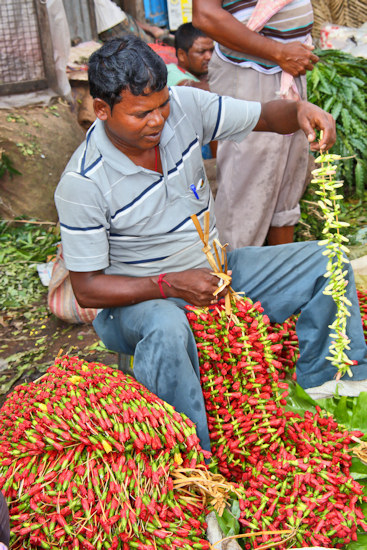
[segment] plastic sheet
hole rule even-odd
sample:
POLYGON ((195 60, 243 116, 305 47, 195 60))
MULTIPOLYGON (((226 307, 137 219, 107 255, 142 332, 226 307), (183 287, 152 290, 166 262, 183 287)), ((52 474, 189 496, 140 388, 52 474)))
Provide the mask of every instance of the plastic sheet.
POLYGON ((71 100, 71 88, 66 73, 66 67, 69 55, 70 47, 70 35, 69 28, 62 0, 47 0, 47 5, 46 5, 48 14, 53 47, 58 89, 56 91, 66 99, 71 100))
POLYGON ((367 58, 367 23, 364 23, 360 28, 354 28, 327 23, 320 29, 320 45, 321 49, 337 49, 351 54, 351 55, 363 57, 367 58))

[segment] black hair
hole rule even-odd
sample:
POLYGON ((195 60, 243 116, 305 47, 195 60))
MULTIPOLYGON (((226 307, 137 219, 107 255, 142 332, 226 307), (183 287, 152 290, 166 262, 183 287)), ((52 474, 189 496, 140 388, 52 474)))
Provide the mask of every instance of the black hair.
POLYGON ((88 66, 88 76, 91 97, 103 99, 109 105, 112 113, 113 106, 122 100, 120 95, 123 90, 128 90, 134 95, 147 95, 143 92, 148 88, 150 93, 163 90, 167 82, 167 68, 161 57, 141 39, 134 35, 127 35, 120 38, 114 38, 106 42, 90 56, 88 66))
POLYGON ((175 33, 175 42, 176 56, 178 49, 183 49, 187 53, 192 46, 196 39, 200 37, 206 37, 205 33, 204 33, 199 29, 193 26, 191 22, 183 24, 179 26, 175 33))

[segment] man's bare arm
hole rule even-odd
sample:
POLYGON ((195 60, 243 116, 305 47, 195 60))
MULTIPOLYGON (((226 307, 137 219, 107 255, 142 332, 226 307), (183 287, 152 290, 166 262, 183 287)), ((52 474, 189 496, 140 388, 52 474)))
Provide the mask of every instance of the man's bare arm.
POLYGON ((312 53, 313 47, 297 41, 285 44, 265 37, 256 32, 252 31, 234 17, 230 13, 223 9, 221 0, 193 0, 193 25, 201 30, 208 36, 219 43, 231 49, 269 60, 277 64, 285 71, 294 76, 305 74, 307 70, 311 70, 319 58, 312 53))
POLYGON ((263 131, 284 134, 292 133, 300 129, 304 131, 310 143, 311 149, 315 151, 329 149, 336 142, 336 132, 335 121, 331 115, 320 108, 306 101, 275 100, 262 104, 260 118, 253 131, 263 131), (323 135, 320 142, 316 141, 316 130, 322 131, 323 135))
MULTIPOLYGON (((69 272, 74 293, 78 302, 82 307, 103 308, 133 305, 143 301, 162 298, 157 276, 145 277, 129 277, 118 275, 111 275, 105 274, 101 271, 81 272, 69 272)), ((198 306, 208 306, 214 298, 212 293, 218 288, 218 278, 211 274, 211 269, 202 268, 188 270, 181 272, 171 272, 166 274, 164 278, 167 283, 161 283, 165 297, 176 297, 198 306)), ((220 294, 220 298, 228 292, 225 290, 220 294)))

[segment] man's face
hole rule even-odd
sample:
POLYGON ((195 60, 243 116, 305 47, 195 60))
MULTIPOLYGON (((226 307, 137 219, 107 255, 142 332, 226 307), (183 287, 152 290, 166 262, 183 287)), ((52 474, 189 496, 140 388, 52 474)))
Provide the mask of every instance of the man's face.
POLYGON ((98 98, 94 100, 94 106, 97 117, 104 121, 106 134, 112 143, 123 152, 137 155, 146 150, 154 148, 160 141, 163 128, 170 112, 169 99, 169 92, 167 86, 159 92, 150 92, 146 89, 147 95, 134 96, 129 90, 122 91, 121 95, 122 99, 120 102, 115 104, 111 113, 110 107, 102 100, 98 98))
POLYGON ((186 70, 199 77, 208 73, 208 65, 214 49, 214 45, 213 40, 207 37, 198 37, 194 42, 190 49, 186 52, 180 48, 178 55, 179 65, 186 70))

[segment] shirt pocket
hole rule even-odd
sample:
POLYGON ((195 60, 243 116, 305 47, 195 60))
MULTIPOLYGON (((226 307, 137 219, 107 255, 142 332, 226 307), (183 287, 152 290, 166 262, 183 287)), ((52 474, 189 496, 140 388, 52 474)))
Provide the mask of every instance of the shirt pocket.
POLYGON ((209 188, 209 182, 206 175, 204 167, 203 166, 194 172, 191 179, 188 183, 187 195, 192 198, 193 196, 197 200, 201 200, 207 197, 209 188))

